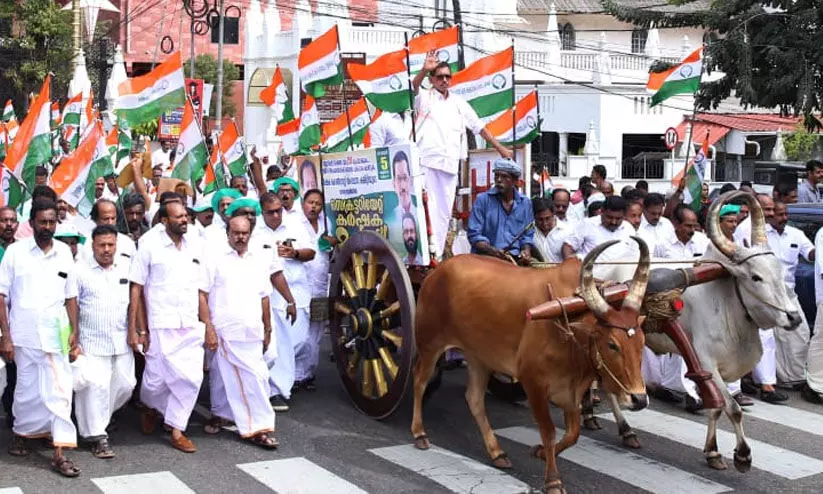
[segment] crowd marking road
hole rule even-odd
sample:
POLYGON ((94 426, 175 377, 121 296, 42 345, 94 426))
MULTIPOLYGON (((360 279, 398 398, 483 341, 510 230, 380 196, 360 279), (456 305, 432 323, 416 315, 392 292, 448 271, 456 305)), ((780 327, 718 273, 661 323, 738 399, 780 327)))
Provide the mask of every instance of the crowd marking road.
POLYGON ((242 464, 236 466, 254 478, 261 483, 279 494, 306 494, 323 493, 346 494, 367 494, 367 492, 329 471, 302 457, 291 458, 242 464))

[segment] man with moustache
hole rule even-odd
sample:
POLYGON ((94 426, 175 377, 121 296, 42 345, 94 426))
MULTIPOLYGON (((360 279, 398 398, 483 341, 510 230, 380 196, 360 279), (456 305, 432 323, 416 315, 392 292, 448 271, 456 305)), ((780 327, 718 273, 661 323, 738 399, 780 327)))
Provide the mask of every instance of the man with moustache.
POLYGON ((223 188, 214 193, 211 199, 211 204, 214 214, 211 224, 204 229, 204 237, 208 243, 222 243, 226 238, 225 231, 229 217, 226 215, 226 211, 233 201, 242 198, 240 192, 233 188, 223 188))
POLYGON ((281 202, 283 209, 282 221, 289 222, 293 221, 299 225, 302 221, 303 210, 295 205, 296 196, 300 193, 299 186, 296 181, 289 177, 284 176, 277 179, 271 187, 271 191, 277 195, 281 202))
POLYGON ((562 253, 562 247, 566 237, 571 233, 572 228, 564 222, 559 220, 554 213, 554 205, 550 199, 537 198, 532 201, 533 212, 535 224, 535 229, 533 239, 536 251, 539 252, 541 260, 545 262, 562 262, 563 258, 562 253))
POLYGON ((69 248, 64 244, 53 240, 58 218, 56 202, 39 198, 33 202, 30 214, 33 237, 11 244, 0 264, 0 353, 6 361, 14 360, 17 366, 17 384, 14 397, 14 435, 9 446, 9 453, 14 456, 29 455, 26 439, 51 436, 54 446, 52 468, 64 477, 76 477, 81 472, 63 454, 63 449, 76 447, 76 429, 71 419, 72 387, 72 373, 68 354, 77 349, 77 294, 72 290, 76 267, 69 248))
POLYGON ((567 214, 571 199, 569 191, 565 189, 554 189, 551 194, 551 198, 554 205, 554 217, 559 221, 568 223, 567 214))
MULTIPOLYGON (((220 430, 217 420, 226 419, 234 422, 241 437, 253 444, 266 449, 274 449, 279 445, 274 436, 275 414, 269 402, 268 368, 263 357, 271 341, 272 330, 269 297, 271 290, 268 277, 283 269, 279 259, 260 250, 249 250, 252 226, 246 215, 242 213, 229 219, 227 230, 228 242, 220 248, 210 252, 206 264, 204 281, 200 289, 200 304, 208 306, 207 323, 214 326, 217 338, 217 349, 211 354, 209 382, 212 414, 215 419, 206 428, 206 433, 215 434, 220 430)), ((242 199, 232 204, 234 208, 242 199)))
POLYGON ((137 241, 151 228, 145 218, 146 208, 146 203, 143 195, 133 192, 125 195, 122 200, 122 204, 124 215, 123 221, 118 226, 119 232, 128 236, 136 246, 137 241))
POLYGON ((627 205, 625 199, 619 196, 610 196, 605 199, 602 213, 597 221, 582 221, 579 226, 565 241, 563 248, 563 257, 568 258, 576 255, 583 257, 598 245, 611 240, 618 240, 622 242, 623 249, 618 246, 612 247, 603 253, 610 259, 616 259, 627 255, 629 250, 634 249, 633 242, 629 239, 634 233, 633 226, 624 220, 627 205))
POLYGON ((140 398, 147 408, 141 412, 141 428, 145 434, 153 433, 159 413, 171 431, 171 446, 188 454, 196 451, 195 445, 183 434, 195 404, 203 378, 204 340, 206 349, 217 350, 217 341, 214 328, 208 321, 208 307, 200 301, 198 291, 201 282, 204 247, 198 236, 187 236, 188 216, 185 206, 175 202, 160 206, 158 214, 164 229, 155 234, 145 237, 139 246, 130 271, 131 283, 128 340, 131 347, 137 351, 141 346, 147 358, 141 387, 140 398), (147 321, 146 327, 138 326, 138 321, 147 321))
MULTIPOLYGON (((14 362, 5 362, 0 357, 0 380, 3 384, 0 388, 0 394, 2 394, 2 403, 10 429, 13 425, 13 420, 12 407, 14 391, 16 380, 16 367, 14 362)), ((2 259, 6 250, 15 240, 15 236, 18 226, 18 219, 17 212, 12 208, 7 206, 0 208, 0 262, 2 259)))
POLYGON ((408 265, 420 264, 419 241, 417 233, 417 225, 415 217, 409 213, 403 214, 402 221, 401 219, 404 246, 407 254, 403 259, 403 262, 408 265))
MULTIPOLYGON (((91 220, 98 226, 106 225, 115 227, 117 223, 117 206, 113 201, 106 199, 99 199, 93 206, 90 215, 91 220)), ((134 243, 126 234, 118 233, 116 237, 116 254, 123 262, 130 263, 134 257, 136 252, 136 248, 134 243)), ((84 244, 80 251, 80 257, 84 262, 94 265, 94 255, 93 242, 84 244)))
POLYGON ((86 386, 76 391, 76 406, 75 413, 80 437, 92 443, 91 450, 94 457, 103 459, 112 458, 116 455, 110 445, 106 429, 110 422, 112 414, 128 402, 136 385, 134 356, 127 343, 127 332, 129 297, 129 284, 128 280, 131 258, 119 255, 117 251, 119 235, 112 224, 100 223, 92 232, 91 259, 79 264, 74 287, 78 295, 79 313, 79 341, 85 361, 83 373, 88 382, 86 386))
POLYGON ((0 208, 0 259, 1 261, 5 251, 15 240, 15 235, 19 224, 16 211, 10 207, 7 206, 0 208))

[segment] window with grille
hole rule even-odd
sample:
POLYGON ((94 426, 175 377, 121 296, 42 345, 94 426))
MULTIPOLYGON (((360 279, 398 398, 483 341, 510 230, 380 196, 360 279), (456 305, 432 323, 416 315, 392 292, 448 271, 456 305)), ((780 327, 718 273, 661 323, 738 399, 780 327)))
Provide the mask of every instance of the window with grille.
POLYGON ((645 50, 646 43, 648 34, 648 30, 644 29, 636 29, 632 31, 631 40, 631 50, 633 54, 643 54, 645 50))
POLYGON ((563 25, 560 31, 561 46, 561 50, 572 51, 576 49, 576 39, 575 32, 574 28, 571 23, 568 23, 563 25))

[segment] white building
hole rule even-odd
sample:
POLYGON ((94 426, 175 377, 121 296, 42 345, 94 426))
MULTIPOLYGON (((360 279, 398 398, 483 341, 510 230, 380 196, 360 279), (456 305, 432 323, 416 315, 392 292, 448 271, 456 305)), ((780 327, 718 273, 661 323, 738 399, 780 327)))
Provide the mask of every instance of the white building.
MULTIPOLYGON (((646 178, 654 190, 670 189, 672 178, 685 166, 683 142, 674 153, 667 152, 662 137, 668 127, 678 127, 693 110, 692 96, 675 97, 653 108, 649 108, 650 95, 645 88, 650 64, 658 59, 676 63, 702 44, 705 33, 702 29, 639 29, 605 14, 599 0, 461 0, 466 63, 515 43, 516 63, 515 75, 518 97, 538 87, 543 134, 532 146, 533 165, 548 167, 556 183, 575 188, 579 177, 588 174, 594 164, 604 164, 616 189, 646 178)), ((339 25, 341 50, 350 57, 367 63, 387 52, 403 48, 406 37, 441 26, 444 18, 453 21, 452 0, 369 0, 360 1, 326 0, 313 13, 307 0, 299 0, 291 13, 291 27, 281 30, 284 16, 273 0, 250 0, 246 13, 245 86, 245 128, 248 141, 273 150, 278 146, 270 111, 259 101, 259 91, 268 84, 278 63, 293 94, 299 94, 298 81, 293 80, 299 47, 335 24, 339 25), (377 10, 367 10, 370 3, 377 10)), ((746 161, 770 156, 762 151, 773 146, 777 128, 767 125, 756 130, 729 128, 710 137, 713 151, 723 154, 725 160, 719 180, 736 181, 752 178, 744 165, 746 161), (769 142, 763 147, 750 141, 751 135, 769 142)), ((707 9, 710 0, 700 0, 681 7, 661 6, 656 0, 620 0, 627 5, 672 11, 707 9)), ((331 108, 318 101, 321 113, 326 109, 327 118, 342 111, 342 106, 331 108)), ((742 111, 735 103, 721 105, 717 112, 738 113, 742 111)), ((705 129, 695 133, 696 145, 705 138, 705 129)), ((713 166, 708 166, 707 179, 718 175, 713 166)), ((680 127, 680 140, 686 140, 685 125, 680 127)), ((785 121, 779 127, 788 131, 792 121, 785 121)), ((299 114, 298 99, 294 98, 295 114, 299 114)))

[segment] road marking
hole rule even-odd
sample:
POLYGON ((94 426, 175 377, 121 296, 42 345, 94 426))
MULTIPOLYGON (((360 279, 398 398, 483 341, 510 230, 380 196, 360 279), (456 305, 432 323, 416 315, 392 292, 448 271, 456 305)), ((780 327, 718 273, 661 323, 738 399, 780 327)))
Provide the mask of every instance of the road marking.
POLYGON ((92 479, 92 481, 104 494, 140 494, 154 492, 161 492, 164 494, 194 494, 196 493, 169 471, 98 478, 92 479))
POLYGON ((327 470, 302 457, 265 461, 252 463, 238 464, 237 467, 253 477, 258 481, 279 494, 300 494, 323 493, 346 494, 367 494, 367 492, 327 470))
POLYGON ((11 487, 9 488, 0 488, 0 494, 23 494, 23 492, 20 488, 16 487, 11 487))
POLYGON ((397 465, 426 477, 455 493, 466 494, 515 494, 532 492, 527 484, 492 467, 433 445, 429 450, 419 450, 410 444, 368 450, 372 453, 397 465))
POLYGON ((811 434, 823 436, 823 415, 784 405, 776 405, 760 401, 758 401, 754 407, 749 407, 745 409, 744 417, 752 417, 771 422, 811 434))
MULTIPOLYGON (((627 420, 632 427, 645 431, 663 438, 702 450, 707 432, 707 426, 701 423, 647 409, 639 412, 633 412, 627 415, 627 420)), ((823 472, 823 461, 753 439, 747 438, 748 443, 752 450, 753 466, 787 479, 798 479, 823 472)), ((717 438, 720 453, 732 454, 736 443, 735 434, 718 429, 717 438)), ((602 419, 614 421, 610 412, 596 415, 602 419)))
MULTIPOLYGON (((563 452, 560 457, 573 463, 620 480, 626 483, 655 494, 691 494, 696 492, 711 494, 732 491, 730 487, 720 484, 677 468, 628 451, 619 447, 604 443, 581 435, 576 444, 563 452)), ((541 437, 536 429, 525 427, 510 427, 494 431, 497 435, 528 446, 541 444, 541 437)), ((556 433, 559 439, 565 431, 557 427, 556 433)))

